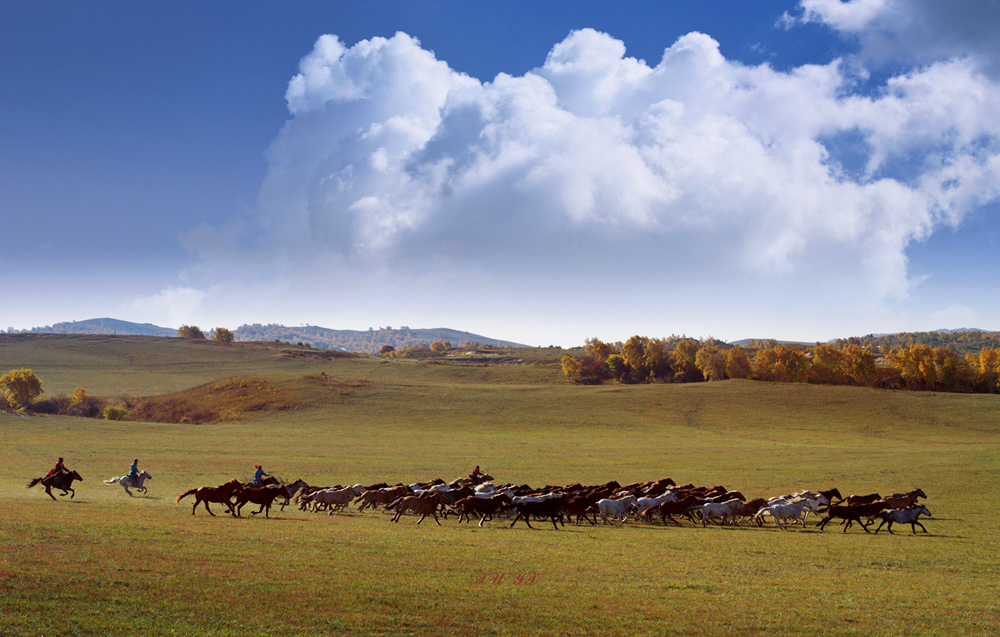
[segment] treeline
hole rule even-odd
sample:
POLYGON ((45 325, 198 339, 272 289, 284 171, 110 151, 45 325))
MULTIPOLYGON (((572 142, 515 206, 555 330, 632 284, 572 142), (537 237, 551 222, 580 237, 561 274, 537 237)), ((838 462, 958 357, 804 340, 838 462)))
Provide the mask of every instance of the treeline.
POLYGON ((917 344, 891 351, 884 356, 857 345, 820 344, 812 347, 777 343, 773 341, 754 341, 746 347, 732 346, 714 339, 700 340, 675 336, 662 339, 634 336, 624 343, 605 343, 595 338, 586 341, 583 357, 562 356, 561 365, 567 379, 578 384, 600 384, 607 381, 626 383, 664 382, 696 382, 735 379, 859 386, 874 388, 993 393, 997 391, 1000 374, 1000 348, 985 347, 978 351, 961 354, 949 348, 917 344))
POLYGON ((857 346, 879 353, 886 353, 909 348, 914 345, 925 345, 935 348, 948 348, 960 354, 977 353, 985 348, 996 349, 1000 348, 1000 332, 990 332, 978 330, 957 330, 937 332, 909 332, 881 335, 872 335, 835 340, 833 344, 839 349, 849 346, 857 346))

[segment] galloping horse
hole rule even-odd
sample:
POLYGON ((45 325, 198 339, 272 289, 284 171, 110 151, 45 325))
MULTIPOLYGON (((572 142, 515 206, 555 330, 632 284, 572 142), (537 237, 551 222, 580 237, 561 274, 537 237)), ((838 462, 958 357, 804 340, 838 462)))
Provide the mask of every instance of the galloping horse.
POLYGON ((33 479, 27 485, 28 489, 39 483, 43 485, 47 494, 54 500, 56 500, 51 491, 53 487, 61 490, 60 496, 64 496, 70 492, 71 498, 75 497, 75 492, 71 487, 74 480, 83 481, 83 479, 77 471, 74 470, 70 471, 58 473, 51 476, 33 479))
POLYGON ((269 517, 269 511, 275 499, 283 497, 287 503, 294 493, 301 488, 309 487, 301 478, 294 483, 285 486, 271 485, 260 487, 242 487, 236 491, 235 514, 239 518, 242 507, 249 502, 260 505, 259 511, 251 512, 252 517, 265 511, 265 517, 269 517))
POLYGON ((179 503, 181 499, 189 495, 194 494, 196 498, 195 504, 192 509, 192 515, 194 515, 195 511, 200 503, 204 502, 206 511, 211 515, 214 516, 209 507, 209 502, 225 504, 233 515, 235 514, 232 504, 230 500, 234 492, 241 488, 239 480, 233 479, 228 482, 217 487, 203 487, 191 489, 177 496, 175 502, 179 503))
POLYGON ((118 484, 122 486, 125 491, 130 497, 134 497, 129 488, 129 486, 145 494, 148 490, 143 486, 144 482, 152 477, 149 473, 144 470, 134 478, 129 475, 112 478, 103 482, 106 484, 118 484))
POLYGON ((903 524, 910 523, 913 534, 917 533, 915 529, 919 525, 927 534, 927 529, 920 523, 918 519, 921 514, 932 517, 926 506, 921 505, 912 508, 903 510, 895 509, 891 509, 878 513, 883 520, 876 529, 875 534, 887 523, 890 535, 892 532, 891 528, 893 523, 903 524))

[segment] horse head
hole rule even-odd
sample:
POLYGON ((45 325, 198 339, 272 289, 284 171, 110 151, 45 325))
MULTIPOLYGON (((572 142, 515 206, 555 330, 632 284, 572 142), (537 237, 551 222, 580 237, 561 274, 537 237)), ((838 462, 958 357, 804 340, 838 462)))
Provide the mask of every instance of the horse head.
POLYGON ((140 477, 144 479, 151 480, 152 478, 151 473, 150 475, 147 471, 143 470, 140 474, 140 477))
POLYGON ((921 489, 917 488, 914 492, 917 498, 921 498, 921 497, 925 499, 927 498, 926 494, 921 489))
POLYGON ((70 482, 71 484, 73 480, 81 481, 82 483, 83 479, 77 471, 73 470, 69 473, 70 482))

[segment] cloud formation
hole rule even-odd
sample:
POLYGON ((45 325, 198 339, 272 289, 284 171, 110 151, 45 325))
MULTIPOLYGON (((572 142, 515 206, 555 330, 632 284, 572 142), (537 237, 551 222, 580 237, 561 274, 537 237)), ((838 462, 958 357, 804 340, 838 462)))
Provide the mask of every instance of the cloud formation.
MULTIPOLYGON (((1000 89, 973 55, 943 58, 892 77, 876 92, 858 90, 865 71, 839 60, 783 71, 726 60, 710 35, 690 32, 668 47, 655 67, 627 56, 625 44, 605 33, 583 28, 553 47, 543 65, 522 76, 500 75, 486 82, 458 73, 405 33, 346 46, 333 35, 321 36, 286 89, 290 118, 270 148, 268 172, 252 219, 241 226, 240 242, 266 256, 267 267, 295 269, 294 262, 336 264, 339 273, 377 272, 383 278, 435 272, 510 272, 509 285, 521 285, 525 272, 555 281, 596 276, 636 277, 663 292, 680 271, 702 283, 723 277, 755 284, 772 280, 799 290, 818 283, 873 299, 903 296, 916 279, 908 269, 906 248, 1000 197, 1000 89)), ((897 14, 903 3, 890 0, 803 0, 801 21, 822 21, 844 32, 867 34, 897 14)), ((232 260, 233 233, 202 229, 186 240, 210 262, 215 251, 232 260)), ((909 27, 914 34, 940 3, 926 1, 909 27)))
POLYGON ((865 58, 879 63, 896 62, 924 64, 942 59, 969 56, 994 76, 1000 71, 1000 40, 996 36, 1000 28, 1000 4, 993 0, 965 0, 958 2, 946 0, 800 0, 800 16, 785 16, 785 24, 816 22, 825 24, 841 33, 858 39, 861 45, 861 53, 865 58))
POLYGON ((201 303, 208 293, 191 287, 168 287, 153 295, 136 297, 124 303, 120 309, 120 315, 126 320, 141 322, 164 321, 166 325, 172 327, 191 322, 201 303))

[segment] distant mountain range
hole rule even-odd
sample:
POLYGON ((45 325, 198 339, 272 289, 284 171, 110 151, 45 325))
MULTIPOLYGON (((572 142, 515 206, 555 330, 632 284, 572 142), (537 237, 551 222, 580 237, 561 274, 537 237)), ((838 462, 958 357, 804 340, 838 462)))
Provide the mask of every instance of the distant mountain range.
POLYGON ((177 328, 166 328, 147 323, 143 324, 108 318, 97 318, 82 321, 64 322, 42 327, 37 327, 21 331, 25 333, 89 334, 124 335, 135 335, 165 337, 177 337, 177 328))
POLYGON ((377 353, 382 347, 388 345, 397 349, 420 344, 429 345, 435 341, 447 342, 456 347, 468 343, 487 345, 497 347, 529 347, 525 345, 447 328, 414 329, 404 326, 394 330, 390 327, 365 330, 337 330, 316 326, 288 327, 274 324, 268 325, 255 324, 241 326, 233 331, 237 341, 272 341, 276 340, 310 344, 315 347, 348 351, 377 353))
MULTIPOLYGON (((526 345, 447 328, 413 329, 404 326, 395 330, 390 327, 360 331, 356 330, 337 330, 315 326, 288 327, 275 324, 266 325, 255 324, 241 326, 233 331, 236 341, 282 341, 308 344, 317 348, 376 353, 386 344, 398 349, 408 346, 424 344, 428 345, 435 341, 449 342, 455 347, 468 343, 496 346, 527 347, 526 345)), ((177 329, 136 323, 109 318, 98 318, 81 321, 65 322, 19 331, 28 333, 134 335, 165 337, 177 337, 177 329)))

